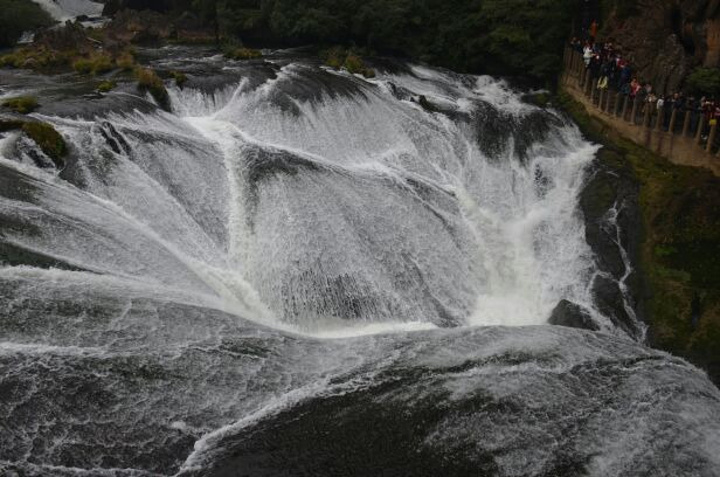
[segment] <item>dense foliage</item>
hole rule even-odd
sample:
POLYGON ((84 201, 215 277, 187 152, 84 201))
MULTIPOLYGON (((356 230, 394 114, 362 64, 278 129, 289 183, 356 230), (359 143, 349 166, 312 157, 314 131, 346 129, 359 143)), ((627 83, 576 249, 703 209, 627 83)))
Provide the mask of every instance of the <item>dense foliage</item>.
POLYGON ((689 75, 686 82, 688 90, 692 93, 699 95, 706 95, 716 97, 720 96, 720 71, 716 68, 697 68, 689 75))
POLYGON ((147 8, 179 12, 189 10, 223 36, 240 38, 247 43, 291 45, 316 44, 339 44, 366 47, 381 53, 400 54, 462 71, 528 75, 537 79, 547 79, 555 76, 559 68, 563 42, 567 37, 578 0, 162 0, 145 2, 147 8))
MULTIPOLYGON (((462 71, 479 71, 504 74, 522 73, 538 78, 548 78, 555 74, 559 66, 561 45, 567 34, 573 0, 311 0, 269 0, 257 1, 227 0, 226 5, 233 10, 245 3, 244 7, 259 7, 260 13, 255 22, 265 23, 277 38, 290 43, 320 42, 343 43, 354 43, 384 52, 399 53, 462 71)), ((228 31, 238 31, 241 36, 246 24, 227 24, 228 31)))
POLYGON ((30 0, 0 0, 0 47, 10 46, 14 45, 21 36, 23 32, 52 24, 53 22, 50 16, 38 5, 30 0))
POLYGON ((606 19, 614 15, 616 18, 623 19, 639 14, 641 10, 639 5, 635 2, 631 2, 626 0, 600 0, 601 18, 606 19))

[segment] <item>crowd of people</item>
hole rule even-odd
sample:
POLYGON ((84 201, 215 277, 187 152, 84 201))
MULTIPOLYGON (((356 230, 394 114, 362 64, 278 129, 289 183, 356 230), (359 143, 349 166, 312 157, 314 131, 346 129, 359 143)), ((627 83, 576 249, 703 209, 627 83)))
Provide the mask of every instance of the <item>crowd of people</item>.
POLYGON ((682 128, 686 112, 690 110, 690 131, 696 131, 700 122, 704 117, 702 137, 706 137, 711 127, 720 120, 720 100, 708 97, 698 97, 679 91, 668 94, 656 91, 650 83, 639 79, 631 64, 615 46, 613 41, 597 42, 591 37, 584 41, 573 37, 570 47, 582 55, 588 73, 596 88, 603 90, 614 90, 620 95, 629 97, 630 101, 638 100, 640 105, 638 110, 644 115, 649 107, 652 121, 662 120, 664 129, 669 130, 673 110, 677 111, 680 118, 676 123, 675 128, 682 128))

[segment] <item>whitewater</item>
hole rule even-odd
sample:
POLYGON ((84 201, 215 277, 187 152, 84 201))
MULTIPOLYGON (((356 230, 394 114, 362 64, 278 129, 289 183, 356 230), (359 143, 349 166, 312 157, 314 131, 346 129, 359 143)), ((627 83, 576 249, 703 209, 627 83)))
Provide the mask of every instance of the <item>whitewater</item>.
MULTIPOLYGON (((26 72, 3 72, 7 96, 21 91, 38 95, 43 106, 32 118, 52 123, 68 142, 71 154, 58 165, 18 132, 0 135, 0 437, 0 473, 26 476, 439 475, 560 476, 720 475, 720 392, 693 365, 643 345, 644 329, 623 281, 634 271, 622 249, 625 269, 618 280, 608 276, 586 238, 586 224, 578 202, 591 175, 597 150, 560 111, 531 104, 505 81, 388 60, 378 62, 374 80, 332 70, 297 52, 269 52, 264 60, 237 63, 199 50, 172 48, 155 53, 152 66, 160 70, 183 69, 191 80, 182 90, 168 81, 172 110, 166 112, 128 83, 108 94, 75 99, 83 81, 29 83, 26 72), (547 324, 562 300, 575 304, 593 321, 594 331, 547 324), (597 303, 598 283, 610 280, 623 296, 621 311, 610 313, 597 303)), ((618 234, 615 208, 607 215, 607 233, 618 234)))

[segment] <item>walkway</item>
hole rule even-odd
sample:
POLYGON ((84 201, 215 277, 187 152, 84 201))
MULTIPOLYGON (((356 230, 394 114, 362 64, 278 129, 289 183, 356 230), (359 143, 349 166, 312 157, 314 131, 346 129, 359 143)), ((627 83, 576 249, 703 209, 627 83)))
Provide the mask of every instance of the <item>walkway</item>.
POLYGON ((671 110, 669 123, 662 110, 655 112, 653 107, 646 107, 638 100, 632 101, 629 97, 607 89, 597 90, 597 79, 592 79, 586 68, 580 53, 568 47, 565 52, 562 84, 566 92, 584 105, 590 115, 603 121, 623 136, 645 147, 677 164, 708 168, 716 175, 720 177, 720 140, 717 123, 708 128, 702 115, 694 116, 692 111, 671 110), (703 133, 707 131, 707 139, 703 133))

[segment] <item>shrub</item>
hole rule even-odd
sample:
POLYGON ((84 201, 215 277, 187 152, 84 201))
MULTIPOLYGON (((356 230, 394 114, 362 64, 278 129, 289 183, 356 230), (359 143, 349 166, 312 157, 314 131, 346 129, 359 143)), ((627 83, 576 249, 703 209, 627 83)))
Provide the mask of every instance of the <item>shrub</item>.
POLYGON ((323 51, 320 55, 326 65, 334 69, 339 69, 344 68, 352 74, 360 74, 367 78, 373 78, 377 75, 374 70, 367 67, 355 49, 348 51, 341 47, 337 46, 327 50, 323 51))
POLYGON ((153 69, 139 68, 135 69, 135 75, 138 82, 138 88, 142 93, 149 92, 151 95, 161 107, 167 111, 170 111, 170 99, 163 81, 153 69))
POLYGON ((332 68, 336 69, 340 69, 343 65, 347 56, 346 50, 341 47, 336 46, 328 50, 321 52, 321 57, 326 65, 332 68))
POLYGON ((68 64, 69 59, 77 54, 75 51, 62 52, 50 50, 43 46, 34 46, 16 50, 12 53, 0 57, 0 66, 5 66, 17 68, 24 68, 42 71, 51 70, 68 64))
POLYGON ((135 61, 134 57, 132 53, 128 51, 124 51, 117 57, 116 62, 117 66, 123 70, 128 71, 132 71, 135 66, 135 61))
POLYGON ((225 56, 230 59, 237 60, 247 60, 260 58, 264 55, 258 50, 242 47, 238 48, 233 48, 225 50, 225 56))
POLYGON ((175 81, 176 84, 181 90, 187 81, 188 80, 187 76, 184 73, 176 71, 172 71, 171 75, 175 81))
POLYGON ((104 81, 103 81, 98 85, 97 90, 102 93, 106 93, 110 91, 115 88, 118 84, 114 81, 110 80, 106 80, 104 81))
POLYGON ((714 68, 697 68, 688 76, 686 84, 690 92, 699 95, 720 96, 720 69, 714 68))
POLYGON ((348 54, 345 60, 344 65, 345 69, 352 74, 361 74, 365 70, 365 66, 363 60, 354 54, 348 54))
POLYGON ((112 57, 106 53, 97 53, 85 58, 77 58, 72 65, 74 70, 81 74, 90 74, 95 75, 104 73, 112 70, 114 66, 112 57))
POLYGON ((27 114, 33 111, 38 107, 38 103, 35 97, 24 96, 22 97, 17 97, 8 99, 3 102, 2 105, 18 113, 23 114, 27 114))
POLYGON ((67 146, 62 136, 56 131, 54 127, 46 123, 34 122, 28 122, 23 124, 22 129, 40 148, 40 149, 58 165, 62 162, 59 160, 67 154, 67 146))
POLYGON ((23 32, 51 25, 54 23, 49 14, 36 3, 30 0, 0 0, 0 47, 13 46, 21 36, 23 32))

